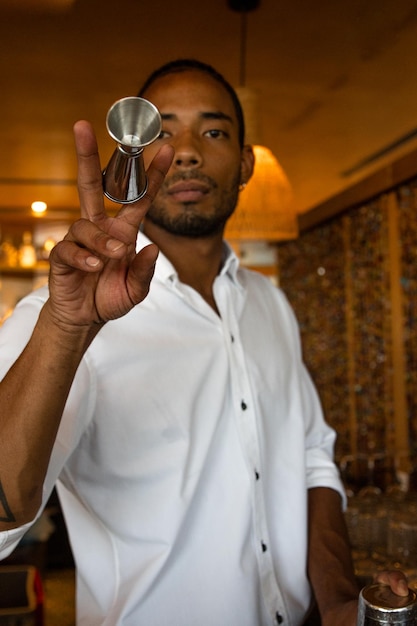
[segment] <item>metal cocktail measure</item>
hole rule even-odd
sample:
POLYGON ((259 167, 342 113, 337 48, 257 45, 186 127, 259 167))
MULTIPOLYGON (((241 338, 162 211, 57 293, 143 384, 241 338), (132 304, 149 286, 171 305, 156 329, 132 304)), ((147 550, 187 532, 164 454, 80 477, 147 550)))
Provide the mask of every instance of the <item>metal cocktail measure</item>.
POLYGON ((377 584, 373 584, 362 589, 359 598, 358 617, 357 626, 378 626, 385 625, 408 626, 417 626, 417 596, 416 592, 410 589, 408 596, 399 596, 393 593, 388 585, 377 584))
POLYGON ((114 103, 107 113, 106 126, 109 134, 118 144, 107 166, 103 172, 103 184, 104 194, 112 201, 123 204, 129 204, 138 200, 146 193, 147 181, 142 155, 144 147, 152 143, 159 135, 161 131, 161 117, 157 108, 151 102, 139 97, 126 97, 114 103))

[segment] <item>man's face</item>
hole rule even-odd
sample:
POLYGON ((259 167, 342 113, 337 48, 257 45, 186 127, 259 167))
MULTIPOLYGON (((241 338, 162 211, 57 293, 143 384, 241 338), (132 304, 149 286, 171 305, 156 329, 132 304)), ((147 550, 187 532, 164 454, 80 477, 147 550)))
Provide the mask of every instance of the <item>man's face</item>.
POLYGON ((200 71, 191 70, 158 78, 143 95, 156 105, 162 115, 162 132, 160 137, 143 152, 146 167, 162 143, 169 143, 175 147, 175 157, 164 183, 147 215, 147 219, 171 233, 183 236, 200 237, 221 232, 227 219, 235 208, 245 160, 245 152, 241 150, 238 139, 238 124, 233 104, 227 91, 211 77, 200 71))

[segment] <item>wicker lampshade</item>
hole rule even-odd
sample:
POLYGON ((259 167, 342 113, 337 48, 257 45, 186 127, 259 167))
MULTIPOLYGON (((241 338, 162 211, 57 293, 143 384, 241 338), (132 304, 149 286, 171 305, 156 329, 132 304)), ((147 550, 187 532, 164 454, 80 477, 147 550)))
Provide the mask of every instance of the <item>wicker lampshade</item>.
POLYGON ((225 235, 228 240, 254 240, 277 241, 295 239, 298 235, 298 221, 294 205, 293 194, 289 181, 282 168, 271 151, 263 146, 253 146, 256 159, 254 173, 246 188, 240 192, 239 200, 235 212, 228 222, 225 235))
POLYGON ((299 232, 298 223, 292 188, 288 179, 283 169, 271 151, 262 145, 258 145, 260 141, 258 99, 255 91, 245 87, 240 87, 236 89, 244 111, 246 131, 245 141, 253 146, 255 157, 255 165, 253 175, 245 189, 240 192, 239 200, 235 212, 228 222, 225 235, 228 240, 253 240, 276 241, 288 240, 297 238, 299 232))

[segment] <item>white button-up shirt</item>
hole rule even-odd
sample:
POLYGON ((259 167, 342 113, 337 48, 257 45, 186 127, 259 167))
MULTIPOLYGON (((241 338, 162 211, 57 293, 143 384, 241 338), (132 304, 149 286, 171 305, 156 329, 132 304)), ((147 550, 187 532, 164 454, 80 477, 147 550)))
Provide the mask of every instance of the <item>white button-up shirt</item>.
MULTIPOLYGON (((213 286, 219 315, 192 289, 180 282, 172 265, 160 254, 148 298, 123 318, 106 324, 88 350, 78 370, 65 409, 45 484, 45 502, 57 479, 77 567, 77 613, 79 626, 221 626, 300 625, 311 601, 306 572, 307 536, 307 488, 323 486, 343 491, 332 458, 334 432, 324 423, 317 395, 302 362, 297 325, 283 293, 262 276, 241 268, 233 253, 225 248, 225 263, 213 286)), ((47 293, 46 288, 26 297, 0 331, 0 376, 4 374, 27 341, 47 293)), ((0 534, 4 557, 27 527, 0 534)), ((147 242, 142 234, 140 246, 147 242)))

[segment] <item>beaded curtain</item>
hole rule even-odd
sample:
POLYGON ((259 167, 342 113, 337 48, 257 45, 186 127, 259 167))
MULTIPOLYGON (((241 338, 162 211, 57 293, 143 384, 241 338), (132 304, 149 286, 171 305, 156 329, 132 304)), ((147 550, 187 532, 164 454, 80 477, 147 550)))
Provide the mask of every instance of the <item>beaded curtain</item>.
MULTIPOLYGON (((279 268, 280 284, 290 300, 299 321, 305 361, 318 390, 327 421, 337 430, 336 457, 339 461, 347 455, 368 459, 384 459, 386 481, 387 457, 394 454, 394 429, 391 297, 390 285, 389 226, 386 194, 357 208, 354 208, 302 234, 298 240, 279 244, 279 268)), ((400 237, 399 246, 404 315, 403 333, 406 367, 407 413, 412 461, 417 455, 417 193, 417 180, 395 190, 395 207, 398 217, 400 237)), ((368 480, 366 463, 362 470, 364 481, 368 480)))
POLYGON ((300 327, 305 361, 317 387, 329 422, 337 425, 340 436, 338 445, 342 454, 348 451, 346 409, 341 402, 341 397, 346 399, 348 383, 346 355, 346 339, 343 257, 343 231, 341 222, 333 221, 302 236, 297 240, 280 246, 278 251, 280 283, 295 311, 300 327))

